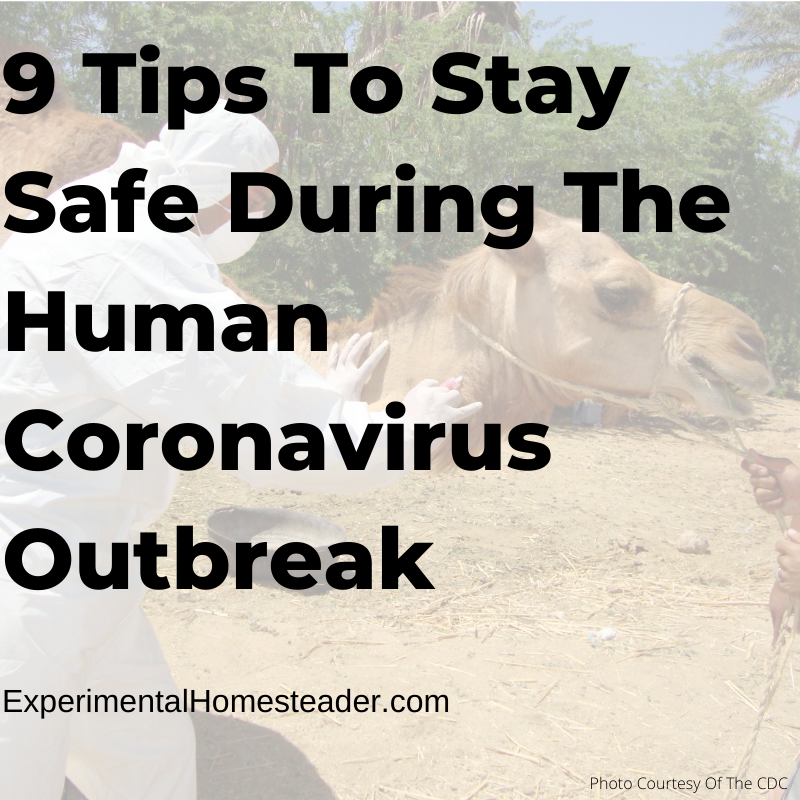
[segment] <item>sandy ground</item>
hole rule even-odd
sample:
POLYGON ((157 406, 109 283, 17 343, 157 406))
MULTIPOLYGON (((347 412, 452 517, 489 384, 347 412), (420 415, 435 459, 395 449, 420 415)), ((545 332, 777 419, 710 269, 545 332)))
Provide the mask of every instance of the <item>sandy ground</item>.
MULTIPOLYGON (((474 800, 571 797, 646 798, 681 796, 681 791, 637 789, 637 779, 714 779, 730 775, 751 731, 770 656, 771 627, 766 602, 775 567, 776 522, 758 510, 734 455, 656 420, 639 420, 615 429, 591 429, 560 422, 547 436, 553 460, 542 472, 416 474, 381 492, 335 498, 254 489, 212 468, 183 476, 175 500, 156 528, 169 541, 177 524, 192 524, 205 537, 205 519, 213 509, 230 504, 292 508, 324 515, 378 554, 382 524, 399 524, 402 542, 435 542, 420 563, 437 588, 337 592, 311 597, 268 588, 237 592, 231 579, 214 592, 150 592, 145 603, 179 686, 222 693, 335 693, 449 695, 448 714, 237 714, 258 729, 227 719, 201 719, 201 796, 209 800, 308 797, 474 800), (710 540, 710 554, 688 555, 676 551, 674 540, 689 528, 710 540), (289 748, 307 787, 277 776, 269 760, 289 763, 272 746, 289 748), (631 779, 633 790, 589 789, 592 777, 631 779), (208 731, 230 727, 210 743, 208 731), (614 629, 616 637, 603 641, 601 630, 614 629), (254 737, 265 746, 246 751, 254 737)), ((794 655, 760 737, 750 777, 787 775, 800 747, 800 663, 794 655)), ((757 419, 743 424, 745 442, 773 455, 799 456, 800 403, 770 399, 757 404, 757 419)), ((694 797, 723 798, 725 792, 701 787, 694 797)))

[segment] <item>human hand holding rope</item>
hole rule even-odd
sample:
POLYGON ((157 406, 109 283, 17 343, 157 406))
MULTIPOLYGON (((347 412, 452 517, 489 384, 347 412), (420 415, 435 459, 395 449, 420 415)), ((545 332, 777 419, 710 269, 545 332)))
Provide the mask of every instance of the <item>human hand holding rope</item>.
POLYGON ((750 474, 750 481, 757 504, 768 513, 793 515, 791 526, 785 532, 785 538, 777 541, 775 547, 780 554, 777 560, 779 568, 776 572, 775 581, 770 594, 769 605, 773 626, 773 649, 779 639, 790 600, 800 598, 800 469, 788 459, 765 456, 751 448, 741 463, 742 468, 750 474))
MULTIPOLYGON (((750 474, 750 483, 753 488, 756 501, 760 507, 772 514, 778 508, 784 515, 800 515, 800 469, 788 459, 764 456, 751 448, 748 451, 748 457, 741 462, 742 468, 750 474)), ((792 522, 793 527, 800 527, 800 517, 792 522)))
MULTIPOLYGON (((753 730, 734 773, 741 779, 747 775, 763 720, 780 683, 785 666, 791 651, 800 618, 800 596, 793 596, 782 589, 784 582, 784 568, 789 568, 785 575, 786 579, 800 578, 800 558, 781 559, 785 557, 782 548, 798 548, 796 555, 800 556, 800 536, 795 529, 800 528, 800 516, 792 512, 800 484, 796 479, 797 468, 787 459, 765 457, 753 449, 746 450, 739 436, 735 433, 740 451, 745 457, 740 466, 751 475, 751 482, 758 505, 776 516, 785 538, 775 545, 781 554, 778 559, 780 566, 770 596, 770 608, 773 624, 773 656, 770 663, 766 683, 753 730), (794 514, 790 528, 783 511, 794 514)), ((726 800, 739 800, 742 790, 740 785, 729 790, 726 800)), ((782 789, 780 794, 771 795, 769 800, 777 800, 784 794, 782 789)), ((797 584, 800 589, 800 579, 797 584)))

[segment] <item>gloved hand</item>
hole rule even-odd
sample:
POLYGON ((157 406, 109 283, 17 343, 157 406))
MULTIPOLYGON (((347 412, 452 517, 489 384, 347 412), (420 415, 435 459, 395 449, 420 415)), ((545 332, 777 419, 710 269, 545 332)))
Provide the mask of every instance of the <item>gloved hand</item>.
POLYGON ((459 405, 463 402, 462 394, 451 386, 460 385, 460 379, 452 379, 440 385, 434 379, 425 379, 407 394, 403 402, 407 411, 402 420, 408 424, 433 424, 444 423, 448 425, 465 421, 482 409, 482 403, 477 402, 464 406, 459 405))
POLYGON ((354 334, 345 345, 340 354, 338 343, 334 344, 330 351, 326 371, 326 379, 343 397, 347 401, 360 401, 362 391, 365 384, 371 376, 378 364, 388 352, 389 346, 388 342, 384 342, 359 366, 360 359, 372 340, 373 335, 370 331, 362 337, 358 334, 354 334))

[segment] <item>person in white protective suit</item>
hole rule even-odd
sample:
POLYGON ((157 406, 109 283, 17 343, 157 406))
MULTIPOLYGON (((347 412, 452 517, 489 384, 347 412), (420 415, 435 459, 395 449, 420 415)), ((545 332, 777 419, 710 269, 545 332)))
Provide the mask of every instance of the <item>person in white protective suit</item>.
MULTIPOLYGON (((348 425, 355 442, 375 415, 346 395, 357 394, 375 359, 360 369, 346 353, 330 366, 327 382, 290 352, 230 352, 219 344, 219 333, 229 322, 223 310, 242 301, 222 284, 217 265, 245 254, 257 236, 231 232, 228 219, 231 172, 269 171, 278 161, 278 146, 268 129, 253 117, 230 114, 219 106, 204 116, 188 116, 185 131, 166 131, 143 149, 126 143, 115 166, 77 182, 100 188, 108 200, 121 172, 134 166, 147 168, 146 197, 161 186, 179 184, 191 189, 200 203, 194 230, 172 235, 156 229, 146 216, 146 202, 136 202, 135 233, 113 231, 116 214, 109 214, 109 232, 70 234, 57 225, 38 235, 13 234, 0 251, 0 283, 4 291, 25 291, 27 313, 46 313, 48 289, 66 292, 66 350, 49 353, 46 329, 28 329, 25 352, 8 352, 8 302, 0 307, 0 421, 4 430, 21 411, 40 408, 54 411, 65 421, 53 431, 41 424, 29 427, 22 444, 34 456, 54 451, 65 459, 52 471, 30 472, 15 465, 0 444, 0 545, 4 554, 11 537, 29 528, 49 528, 64 537, 73 551, 73 567, 67 579, 52 590, 36 592, 18 586, 0 563, 0 703, 9 689, 29 695, 174 693, 176 689, 154 634, 139 605, 145 591, 138 578, 138 561, 130 561, 130 589, 97 591, 86 588, 77 574, 78 542, 97 542, 98 573, 109 570, 111 542, 134 543, 168 507, 179 473, 165 463, 155 439, 145 446, 144 470, 125 470, 126 425, 158 423, 160 435, 177 423, 196 422, 218 438, 222 423, 258 422, 272 431, 296 422, 312 423, 326 433, 326 470, 319 471, 255 470, 243 447, 238 475, 256 487, 273 486, 312 492, 350 492, 379 488, 402 476, 402 471, 386 471, 385 438, 381 438, 365 471, 347 472, 327 426, 338 421, 348 425), (212 351, 198 351, 195 325, 186 325, 183 351, 167 352, 161 325, 154 326, 152 352, 135 352, 133 342, 133 305, 162 303, 180 308, 196 302, 213 311, 218 346, 212 351), (76 427, 92 421, 113 428, 124 448, 114 466, 89 473, 73 465, 66 451, 66 437, 76 427), (76 304, 93 305, 95 333, 105 331, 109 304, 126 305, 126 352, 88 352, 77 345, 74 329, 76 304)), ((194 736, 189 716, 178 713, 51 713, 44 720, 34 713, 8 713, 0 706, 0 796, 13 800, 59 800, 66 774, 90 800, 193 800, 196 795, 194 736)), ((426 381, 406 396, 407 422, 457 422, 477 411, 479 404, 460 408, 461 394, 426 381)), ((25 550, 25 567, 32 574, 46 574, 52 566, 52 552, 36 543, 25 550)), ((261 212, 265 200, 262 189, 252 194, 251 211, 261 212)), ((68 204, 59 191, 49 199, 59 209, 68 204)))

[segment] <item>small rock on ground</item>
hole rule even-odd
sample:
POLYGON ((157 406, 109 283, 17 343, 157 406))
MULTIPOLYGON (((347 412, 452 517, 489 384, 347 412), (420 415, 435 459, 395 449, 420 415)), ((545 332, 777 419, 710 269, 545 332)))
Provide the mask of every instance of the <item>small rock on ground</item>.
POLYGON ((708 552, 709 546, 708 540, 690 529, 679 536, 676 542, 676 546, 679 551, 683 553, 696 554, 703 554, 708 552))

